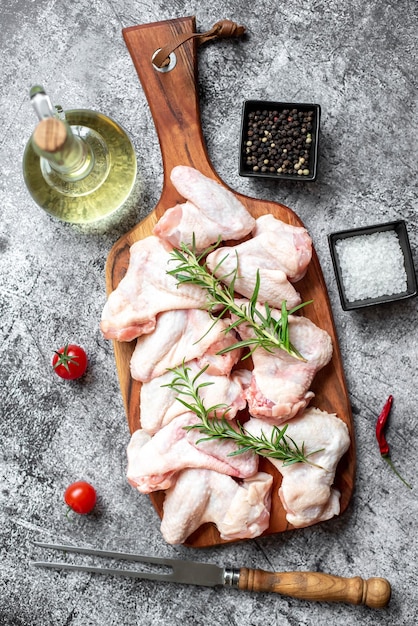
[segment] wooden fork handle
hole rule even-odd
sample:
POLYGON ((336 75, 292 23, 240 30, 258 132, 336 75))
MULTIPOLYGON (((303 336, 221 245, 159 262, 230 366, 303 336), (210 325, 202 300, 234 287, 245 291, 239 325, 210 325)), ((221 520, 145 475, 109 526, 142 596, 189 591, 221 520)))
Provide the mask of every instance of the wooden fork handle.
POLYGON ((345 578, 318 572, 289 572, 277 573, 260 570, 241 568, 238 585, 239 589, 244 590, 262 592, 272 592, 307 600, 330 602, 345 602, 357 605, 361 604, 373 608, 383 608, 389 603, 391 592, 390 582, 383 578, 372 578, 365 580, 360 577, 345 578))

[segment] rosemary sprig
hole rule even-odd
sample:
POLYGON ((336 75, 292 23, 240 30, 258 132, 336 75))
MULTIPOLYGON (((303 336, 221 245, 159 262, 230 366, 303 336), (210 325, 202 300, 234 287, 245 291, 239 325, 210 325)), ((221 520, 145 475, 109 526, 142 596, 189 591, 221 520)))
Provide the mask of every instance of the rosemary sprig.
POLYGON ((175 249, 171 251, 172 260, 177 262, 177 267, 166 272, 175 277, 179 285, 185 283, 199 286, 208 292, 207 309, 212 316, 223 317, 229 313, 234 315, 237 319, 226 328, 226 332, 236 328, 243 323, 253 331, 254 336, 236 343, 222 350, 220 354, 230 351, 238 347, 250 347, 249 356, 257 347, 261 347, 270 352, 276 349, 282 349, 292 356, 305 362, 304 358, 292 344, 289 337, 288 315, 292 314, 313 301, 305 302, 287 312, 286 301, 282 303, 280 319, 275 319, 268 304, 264 303, 264 312, 259 308, 258 297, 260 286, 260 278, 258 269, 253 293, 248 303, 239 305, 235 300, 234 286, 238 275, 238 260, 237 267, 230 273, 216 278, 215 274, 221 266, 227 255, 219 262, 212 275, 203 259, 220 244, 219 240, 216 244, 197 255, 193 247, 182 243, 180 249, 175 249), (231 279, 229 285, 223 284, 226 277, 231 279))
POLYGON ((216 440, 233 440, 238 448, 227 456, 235 456, 250 451, 263 457, 272 458, 282 461, 285 467, 297 463, 306 463, 317 467, 321 467, 309 461, 308 457, 323 450, 316 450, 306 455, 304 441, 300 447, 295 441, 286 435, 287 423, 282 429, 275 425, 269 438, 262 432, 259 438, 245 430, 244 426, 237 422, 235 428, 226 418, 227 412, 231 409, 226 404, 219 404, 206 408, 200 394, 200 390, 204 387, 214 383, 208 382, 199 382, 199 378, 206 370, 208 365, 191 378, 188 373, 192 370, 183 363, 180 367, 169 369, 174 375, 173 381, 165 385, 180 394, 177 398, 186 408, 196 414, 201 422, 185 427, 186 431, 196 429, 205 436, 201 438, 196 442, 216 440), (217 415, 218 411, 222 411, 221 417, 212 417, 217 415), (190 400, 184 400, 180 395, 190 398, 190 400))

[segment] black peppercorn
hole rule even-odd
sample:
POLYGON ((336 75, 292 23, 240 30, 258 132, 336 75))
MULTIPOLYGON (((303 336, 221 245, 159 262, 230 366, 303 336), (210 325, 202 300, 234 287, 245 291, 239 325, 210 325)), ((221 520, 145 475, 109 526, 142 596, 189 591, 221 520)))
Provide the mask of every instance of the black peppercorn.
POLYGON ((255 172, 259 171, 280 174, 290 174, 296 176, 307 176, 310 172, 310 154, 312 143, 312 133, 314 118, 314 111, 301 111, 295 108, 280 111, 276 109, 270 111, 266 109, 249 112, 247 120, 247 132, 244 138, 244 150, 248 168, 255 172))

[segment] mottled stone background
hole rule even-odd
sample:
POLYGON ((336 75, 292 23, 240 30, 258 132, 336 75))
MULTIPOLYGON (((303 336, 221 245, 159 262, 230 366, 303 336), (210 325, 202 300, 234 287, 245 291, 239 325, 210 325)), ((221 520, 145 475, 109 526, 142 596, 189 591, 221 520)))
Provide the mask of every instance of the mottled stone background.
POLYGON ((170 625, 305 626, 358 624, 415 625, 418 621, 417 592, 417 374, 417 300, 351 313, 341 311, 326 236, 332 231, 402 218, 406 220, 416 264, 418 241, 417 202, 417 3, 413 0, 337 0, 210 2, 113 0, 2 0, 0 10, 1 123, 0 196, 0 370, 1 374, 0 529, 0 623, 4 626, 170 625), (117 239, 152 210, 162 189, 161 153, 147 103, 120 32, 123 27, 195 14, 202 33, 223 17, 246 25, 246 40, 217 42, 199 49, 199 85, 203 131, 214 167, 227 184, 246 195, 278 201, 294 209, 310 231, 318 252, 333 307, 355 422, 358 463, 355 494, 345 515, 324 524, 267 538, 203 551, 165 545, 159 532, 159 521, 147 497, 138 495, 125 481, 126 447, 129 436, 110 344, 102 339, 97 325, 105 299, 104 269, 107 255, 117 239), (134 142, 138 160, 138 186, 124 213, 110 227, 85 230, 55 221, 33 203, 22 181, 22 153, 36 123, 28 98, 29 87, 42 83, 55 102, 67 108, 91 108, 112 116, 124 126, 134 142), (33 570, 29 561, 44 556, 32 540, 54 540, 277 570, 318 570, 346 576, 386 576, 394 587, 390 607, 381 611, 341 604, 311 603, 270 595, 169 585, 126 579, 33 570), (285 183, 239 178, 238 145, 242 101, 249 98, 320 103, 322 112, 319 176, 316 183, 285 183), (91 360, 86 378, 67 384, 50 372, 52 350, 69 340, 85 345, 91 360), (62 496, 66 485, 81 477, 93 482, 99 494, 99 504, 93 516, 67 518, 62 496), (411 492, 391 473, 380 457, 374 435, 375 418, 390 393, 395 399, 388 436, 394 461, 414 487, 411 492))

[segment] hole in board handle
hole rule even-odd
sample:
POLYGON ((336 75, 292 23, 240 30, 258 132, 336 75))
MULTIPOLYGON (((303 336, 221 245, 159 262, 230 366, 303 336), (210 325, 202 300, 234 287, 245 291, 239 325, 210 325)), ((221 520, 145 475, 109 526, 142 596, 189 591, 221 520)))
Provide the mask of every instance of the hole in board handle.
MULTIPOLYGON (((171 52, 167 58, 168 62, 168 63, 165 61, 166 64, 161 67, 156 66, 153 62, 153 64, 154 68, 158 71, 163 73, 173 70, 176 65, 177 60, 176 56, 174 52, 171 52)), ((157 54, 160 52, 161 48, 155 51, 152 56, 152 61, 153 61, 157 54)))

